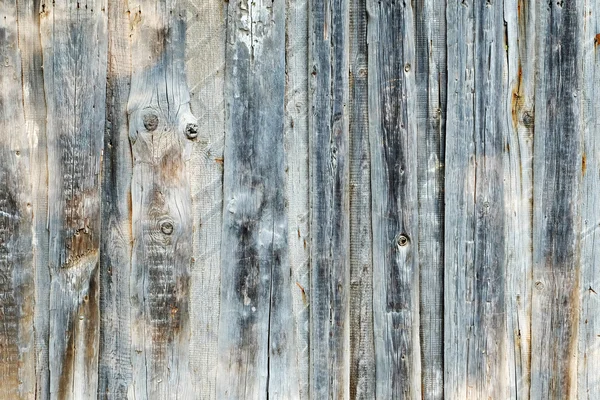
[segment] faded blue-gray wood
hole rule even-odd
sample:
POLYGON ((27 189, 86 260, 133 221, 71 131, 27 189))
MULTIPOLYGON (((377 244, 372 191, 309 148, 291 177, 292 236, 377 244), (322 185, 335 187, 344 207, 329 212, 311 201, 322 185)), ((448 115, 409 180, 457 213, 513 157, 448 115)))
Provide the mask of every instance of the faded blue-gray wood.
POLYGON ((48 214, 49 250, 48 267, 51 276, 49 298, 37 300, 49 305, 48 359, 49 367, 49 398, 74 399, 90 399, 96 397, 98 376, 99 304, 99 250, 101 231, 100 216, 100 175, 105 115, 105 100, 107 45, 107 18, 104 0, 91 1, 83 7, 73 0, 42 1, 40 20, 40 31, 44 68, 44 92, 46 96, 48 160, 48 214))
POLYGON ((310 261, 311 265, 310 306, 311 331, 310 340, 310 398, 346 399, 349 395, 349 300, 350 296, 349 283, 350 274, 349 243, 349 113, 347 109, 349 97, 348 22, 349 0, 311 0, 309 5, 309 112, 310 224, 310 261))
POLYGON ((221 260, 221 300, 219 326, 219 362, 217 376, 217 399, 285 399, 298 397, 298 381, 295 371, 296 350, 292 317, 290 313, 292 304, 288 247, 288 226, 286 204, 282 189, 285 184, 284 134, 285 64, 285 2, 238 0, 229 3, 227 19, 226 77, 225 90, 226 114, 222 249, 221 260))
MULTIPOLYGON (((533 288, 531 320, 531 399, 572 398, 577 395, 577 368, 578 328, 580 309, 580 287, 580 250, 581 214, 580 192, 583 163, 581 150, 584 125, 581 120, 582 66, 583 47, 582 43, 583 9, 584 1, 576 1, 538 4, 536 12, 537 61, 536 70, 534 164, 533 267, 533 288)), ((588 47, 586 51, 596 51, 588 47)))

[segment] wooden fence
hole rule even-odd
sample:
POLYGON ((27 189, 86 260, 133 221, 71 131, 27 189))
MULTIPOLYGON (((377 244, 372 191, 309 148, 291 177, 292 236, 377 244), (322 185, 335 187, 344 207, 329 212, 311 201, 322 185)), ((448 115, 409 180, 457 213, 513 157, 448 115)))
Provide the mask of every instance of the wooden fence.
POLYGON ((600 0, 0 0, 0 399, 600 399, 600 52, 600 0))

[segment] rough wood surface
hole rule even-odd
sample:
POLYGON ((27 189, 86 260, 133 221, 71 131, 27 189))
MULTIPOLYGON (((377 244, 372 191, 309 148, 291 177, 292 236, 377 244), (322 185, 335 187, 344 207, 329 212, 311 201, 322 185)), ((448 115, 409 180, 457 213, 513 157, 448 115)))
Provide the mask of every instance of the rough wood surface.
POLYGON ((285 183, 284 143, 285 55, 285 3, 266 0, 237 0, 229 3, 227 21, 226 76, 225 92, 226 106, 226 123, 224 165, 224 194, 221 281, 221 301, 219 331, 219 363, 217 381, 217 399, 251 398, 256 399, 285 399, 298 397, 297 358, 291 310, 292 304, 290 279, 291 269, 289 262, 287 213, 282 188, 285 183))
POLYGON ((309 308, 310 289, 309 206, 309 177, 308 94, 308 0, 287 0, 286 27, 286 67, 285 118, 285 152, 287 176, 285 197, 287 201, 289 261, 292 269, 291 281, 292 304, 297 363, 299 399, 309 399, 309 339, 310 331, 309 308))
POLYGON ((108 25, 108 45, 106 109, 102 178, 102 229, 100 261, 100 307, 101 323, 98 373, 99 377, 98 398, 103 399, 126 399, 132 383, 131 349, 131 328, 130 277, 132 250, 131 190, 132 160, 127 117, 127 105, 129 94, 131 67, 131 54, 129 38, 130 28, 126 4, 119 0, 110 0, 107 5, 108 25))
POLYGON ((393 1, 370 1, 368 5, 370 14, 368 31, 369 53, 369 114, 371 161, 371 176, 373 232, 373 306, 376 365, 376 398, 395 398, 416 399, 421 398, 421 360, 419 334, 418 238, 417 197, 417 152, 417 134, 415 112, 415 77, 413 67, 415 58, 414 11, 410 4, 393 1))
POLYGON ((373 265, 371 199, 371 178, 369 136, 368 93, 368 60, 366 0, 352 0, 350 4, 349 19, 350 52, 349 67, 350 71, 349 116, 349 132, 350 226, 350 355, 350 399, 373 399, 375 395, 375 364, 373 318, 373 265))
POLYGON ((349 92, 348 88, 349 38, 349 0, 310 0, 309 5, 309 121, 310 216, 310 355, 310 398, 349 399, 350 358, 348 352, 350 335, 349 316, 349 286, 350 274, 349 251, 349 114, 348 110, 349 92))
POLYGON ((68 0, 42 1, 41 8, 40 33, 44 66, 44 89, 47 105, 48 175, 48 213, 50 289, 49 308, 49 345, 50 397, 64 399, 90 399, 96 397, 97 384, 99 323, 99 243, 101 234, 100 215, 100 168, 104 134, 107 37, 105 2, 98 0, 82 3, 68 0))
POLYGON ((583 163, 581 152, 582 140, 581 105, 583 40, 582 35, 583 1, 541 3, 536 10, 537 65, 535 102, 534 181, 533 247, 533 284, 531 330, 531 378, 530 395, 532 399, 563 398, 575 398, 577 391, 577 358, 580 299, 580 251, 581 206, 579 194, 583 163))
POLYGON ((508 99, 504 68, 506 55, 504 16, 504 4, 500 2, 473 2, 465 5, 457 2, 448 7, 448 112, 446 142, 445 217, 445 349, 445 362, 449 367, 445 368, 445 398, 506 398, 508 394, 506 322, 505 292, 506 288, 506 239, 503 164, 507 118, 506 108, 500 99, 508 99))
POLYGON ((515 399, 599 398, 599 280, 600 172, 598 48, 600 44, 600 1, 456 0, 229 0, 0 0, 0 400, 27 399, 515 399))
POLYGON ((132 77, 127 108, 130 140, 133 156, 133 169, 131 183, 133 248, 130 273, 131 333, 133 380, 132 397, 137 398, 194 399, 189 360, 190 321, 190 267, 192 260, 192 237, 191 198, 187 164, 190 152, 190 143, 197 131, 197 122, 190 110, 190 100, 184 68, 185 42, 185 14, 174 1, 144 0, 130 6, 132 77))
POLYGON ((216 399, 216 380, 218 361, 218 329, 220 305, 221 245, 223 198, 223 152, 225 113, 224 88, 226 28, 227 3, 221 0, 188 0, 181 3, 187 11, 186 49, 186 73, 190 90, 192 112, 198 119, 197 139, 193 140, 188 168, 192 201, 193 241, 193 260, 190 279, 190 318, 191 322, 190 361, 193 377, 194 397, 207 400, 216 399))
POLYGON ((32 328, 34 320, 34 283, 33 190, 32 182, 34 178, 29 172, 35 157, 35 147, 30 147, 25 123, 21 58, 19 43, 17 7, 14 1, 0 3, 0 60, 0 138, 0 221, 0 379, 0 398, 11 399, 27 399, 35 396, 35 358, 34 335, 32 328))

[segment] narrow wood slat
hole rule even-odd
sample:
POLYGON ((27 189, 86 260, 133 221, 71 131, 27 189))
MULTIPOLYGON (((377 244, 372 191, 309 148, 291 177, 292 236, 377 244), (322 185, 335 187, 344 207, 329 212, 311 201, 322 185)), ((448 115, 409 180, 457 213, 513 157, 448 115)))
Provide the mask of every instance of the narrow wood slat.
POLYGON ((192 236, 191 199, 188 172, 190 140, 197 131, 197 121, 190 111, 190 99, 184 70, 185 38, 185 15, 176 1, 143 0, 129 3, 130 10, 132 77, 127 108, 130 140, 133 157, 133 169, 131 183, 133 247, 129 280, 131 310, 131 359, 133 379, 132 393, 135 398, 188 399, 194 398, 189 362, 190 318, 190 268, 192 256, 192 236))
POLYGON ((82 3, 66 0, 42 1, 40 28, 44 67, 44 89, 47 105, 48 169, 48 214, 50 287, 49 310, 49 349, 50 397, 87 399, 96 398, 97 384, 99 322, 99 286, 100 202, 100 164, 102 155, 105 108, 107 18, 104 1, 98 0, 82 3))
POLYGON ((0 68, 0 335, 0 399, 28 399, 34 397, 36 380, 34 337, 32 327, 34 319, 34 232, 33 205, 34 197, 33 186, 34 176, 29 173, 35 161, 35 147, 30 145, 25 117, 19 30, 17 6, 14 1, 0 2, 0 58, 2 62, 0 68))
POLYGON ((293 333, 292 300, 291 295, 287 214, 283 189, 285 184, 284 143, 285 53, 285 3, 266 0, 237 0, 228 5, 225 96, 226 102, 226 128, 224 162, 224 191, 221 286, 221 302, 219 326, 219 363, 217 381, 217 399, 251 398, 256 399, 285 399, 298 397, 298 380, 295 370, 295 339, 293 333))
POLYGON ((509 99, 504 69, 506 54, 504 16, 504 4, 500 2, 476 2, 465 4, 454 2, 448 7, 447 19, 448 67, 448 111, 446 145, 445 207, 445 338, 445 398, 508 398, 508 348, 506 330, 506 260, 505 185, 503 163, 508 120, 506 104, 501 99, 509 99))
POLYGON ((583 1, 557 2, 539 4, 536 10, 536 34, 537 52, 535 106, 533 251, 533 283, 531 337, 531 399, 566 398, 575 398, 577 389, 577 352, 580 299, 580 251, 581 207, 579 194, 582 174, 582 139, 581 102, 583 54, 583 1))
POLYGON ((309 5, 309 112, 310 224, 311 281, 310 288, 310 350, 311 354, 310 387, 310 398, 348 399, 349 395, 349 325, 349 282, 350 274, 349 251, 349 113, 347 109, 349 94, 348 69, 349 64, 348 53, 349 27, 348 22, 349 0, 311 0, 309 5))
POLYGON ((110 0, 107 5, 108 25, 108 52, 106 106, 106 124, 104 138, 102 177, 102 233, 100 250, 100 311, 101 323, 98 374, 99 383, 98 394, 99 399, 117 399, 126 398, 130 387, 133 383, 131 357, 131 336, 130 277, 132 250, 131 180, 132 176, 132 160, 127 117, 127 105, 131 80, 131 53, 129 37, 130 30, 126 4, 120 0, 110 0))
POLYGON ((371 178, 369 136, 368 93, 368 55, 367 32, 368 15, 366 9, 366 0, 352 0, 350 4, 349 17, 349 35, 350 39, 349 56, 350 81, 349 96, 349 152, 350 206, 349 210, 350 230, 350 346, 348 350, 350 359, 350 399, 373 399, 375 395, 375 363, 373 317, 373 269, 371 203, 371 178))

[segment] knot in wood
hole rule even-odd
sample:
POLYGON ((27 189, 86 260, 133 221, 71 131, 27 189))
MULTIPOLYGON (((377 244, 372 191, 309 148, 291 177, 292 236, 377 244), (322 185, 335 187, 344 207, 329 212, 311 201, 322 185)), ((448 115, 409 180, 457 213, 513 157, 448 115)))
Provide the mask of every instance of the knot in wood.
POLYGON ((188 139, 194 139, 197 137, 198 133, 198 128, 197 124, 193 123, 188 123, 185 129, 185 133, 188 139))
POLYGON ((534 126, 534 117, 532 113, 528 111, 524 112, 522 119, 523 124, 527 127, 530 128, 534 126))
POLYGON ((397 242, 399 246, 403 247, 407 245, 408 245, 409 241, 409 237, 404 234, 400 234, 402 235, 399 235, 397 242))
POLYGON ((171 235, 173 232, 174 228, 172 223, 170 222, 163 222, 161 225, 161 232, 166 235, 171 235))
POLYGON ((409 72, 411 70, 411 66, 410 63, 406 63, 404 67, 405 72, 409 72))
POLYGON ((150 113, 145 115, 144 114, 143 121, 144 127, 150 132, 155 131, 158 125, 158 117, 156 114, 150 113))

